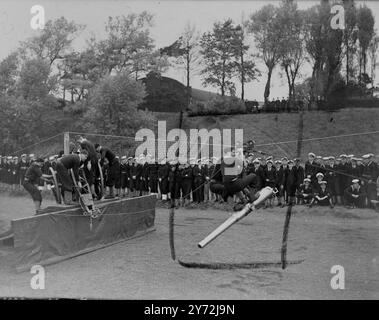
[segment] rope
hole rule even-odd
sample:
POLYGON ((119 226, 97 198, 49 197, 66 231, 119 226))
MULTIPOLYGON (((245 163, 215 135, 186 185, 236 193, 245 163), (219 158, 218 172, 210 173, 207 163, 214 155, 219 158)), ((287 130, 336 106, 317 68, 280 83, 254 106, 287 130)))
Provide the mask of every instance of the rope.
POLYGON ((40 141, 34 144, 30 145, 29 146, 18 150, 12 153, 16 154, 20 153, 20 152, 31 148, 42 143, 44 143, 59 136, 60 135, 64 133, 60 133, 58 134, 57 134, 53 136, 46 139, 40 141))
MULTIPOLYGON (((378 131, 362 132, 348 134, 336 135, 321 137, 302 139, 300 141, 304 142, 324 140, 331 139, 348 137, 364 135, 368 135, 375 134, 379 133, 379 129, 378 131)), ((123 136, 106 134, 88 133, 72 132, 68 133, 79 135, 92 136, 97 136, 113 138, 120 138, 131 139, 135 140, 135 136, 123 136)), ((297 143, 299 140, 289 140, 285 141, 274 142, 261 144, 256 145, 256 147, 276 145, 284 144, 297 143)), ((227 144, 207 143, 202 142, 201 145, 232 147, 236 144, 230 144, 232 145, 227 144)), ((172 142, 178 142, 176 141, 168 141, 164 139, 159 139, 157 138, 153 141, 172 142)), ((179 138, 178 140, 179 142, 186 141, 179 138)), ((138 142, 140 141, 135 141, 138 142)))
MULTIPOLYGON (((373 131, 369 132, 365 132, 349 134, 338 135, 330 136, 315 138, 302 139, 301 141, 303 142, 310 141, 314 141, 330 139, 339 138, 356 136, 365 135, 375 134, 379 133, 379 131, 373 131)), ((256 147, 267 146, 279 144, 298 143, 298 140, 288 140, 290 141, 286 141, 271 143, 256 145, 256 147)))

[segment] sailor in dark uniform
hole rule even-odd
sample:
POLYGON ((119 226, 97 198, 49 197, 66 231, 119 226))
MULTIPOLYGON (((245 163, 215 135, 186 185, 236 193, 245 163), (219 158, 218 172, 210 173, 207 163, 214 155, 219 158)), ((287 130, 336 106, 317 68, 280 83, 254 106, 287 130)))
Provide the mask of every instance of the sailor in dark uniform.
POLYGON ((36 185, 37 185, 40 179, 47 180, 51 175, 44 175, 41 170, 44 160, 39 158, 32 163, 25 173, 23 184, 23 187, 28 191, 32 198, 35 206, 36 214, 38 214, 41 208, 42 198, 41 192, 36 185))
POLYGON ((116 156, 109 148, 98 145, 100 144, 95 144, 94 146, 96 151, 100 154, 100 165, 103 166, 104 164, 105 159, 107 159, 107 167, 106 176, 107 178, 105 183, 108 188, 109 192, 107 196, 104 198, 114 198, 114 189, 115 181, 117 174, 117 170, 119 170, 119 163, 115 165, 115 158, 116 156))
POLYGON ((346 205, 352 208, 362 208, 366 197, 366 195, 363 188, 361 187, 359 179, 353 179, 352 181, 352 185, 345 189, 344 193, 346 205))
POLYGON ((115 175, 114 180, 114 184, 115 192, 116 192, 115 196, 118 197, 121 195, 121 169, 119 156, 116 156, 114 160, 113 167, 114 165, 114 173, 115 175))
POLYGON ((309 206, 310 207, 312 207, 313 204, 317 204, 321 206, 328 206, 328 205, 332 208, 334 207, 331 199, 330 194, 327 188, 327 182, 325 181, 321 181, 320 185, 320 189, 315 193, 314 197, 311 202, 309 206))
MULTIPOLYGON (((179 164, 177 159, 175 159, 170 161, 169 166, 170 164, 169 181, 169 190, 170 198, 173 203, 175 207, 179 207, 180 193, 180 179, 179 164)), ((157 173, 158 171, 158 163, 157 165, 157 173)), ((157 175, 158 177, 158 172, 157 175)))
POLYGON ((316 162, 315 161, 315 157, 316 157, 314 153, 310 152, 308 155, 308 159, 305 163, 304 171, 305 175, 305 177, 310 177, 312 184, 316 179, 316 174, 318 171, 318 167, 316 162))
POLYGON ((304 169, 300 164, 300 160, 299 158, 295 158, 294 161, 294 167, 296 171, 296 178, 297 176, 296 185, 296 190, 298 190, 303 183, 304 181, 305 176, 304 169))
POLYGON ((196 162, 198 163, 193 166, 192 172, 193 170, 193 186, 194 184, 193 191, 193 196, 194 202, 200 203, 204 201, 204 181, 205 183, 204 171, 202 168, 201 159, 200 159, 196 162))
POLYGON ((287 199, 286 204, 288 205, 295 204, 296 189, 297 177, 297 170, 294 165, 294 161, 289 159, 288 164, 288 169, 286 178, 283 184, 287 195, 287 199))
MULTIPOLYGON (((267 165, 265 169, 264 170, 265 185, 270 187, 273 189, 275 189, 276 188, 277 176, 276 168, 273 166, 273 162, 270 158, 268 161, 267 159, 267 165)), ((272 207, 273 205, 272 200, 274 199, 270 198, 266 200, 266 207, 272 207)))
POLYGON ((21 157, 21 159, 19 163, 19 167, 20 181, 21 185, 23 183, 26 172, 29 166, 29 163, 28 163, 26 154, 22 154, 21 157))
POLYGON ((162 159, 161 159, 159 168, 158 169, 158 182, 160 191, 162 198, 163 202, 168 200, 169 186, 169 177, 170 167, 168 163, 166 158, 162 159))
POLYGON ((285 185, 286 187, 286 181, 288 174, 288 169, 289 171, 288 164, 288 159, 284 156, 281 160, 281 165, 278 171, 277 177, 278 183, 278 206, 284 207, 288 199, 288 194, 287 196, 285 185))
POLYGON ((325 180, 327 181, 330 194, 332 198, 333 204, 341 204, 341 199, 337 199, 338 181, 337 176, 337 172, 338 168, 335 164, 335 158, 334 156, 330 156, 329 155, 327 164, 325 166, 325 180))
POLYGON ((98 157, 94 144, 85 138, 83 137, 79 137, 78 142, 80 146, 81 150, 86 150, 88 153, 88 158, 84 164, 84 170, 85 176, 91 191, 93 198, 99 198, 101 194, 96 194, 95 189, 95 182, 99 177, 100 172, 98 167, 98 163, 99 163, 98 157))
POLYGON ((148 173, 149 179, 149 188, 152 195, 154 195, 158 196, 158 176, 159 166, 158 161, 157 161, 153 158, 151 159, 150 160, 148 173))
POLYGON ((373 202, 372 204, 371 200, 377 200, 376 181, 378 177, 379 174, 378 165, 373 161, 374 155, 370 153, 363 156, 362 157, 364 160, 364 166, 362 172, 362 176, 363 180, 362 182, 364 186, 367 199, 366 205, 369 207, 374 207, 373 202))
POLYGON ((306 177, 303 181, 303 184, 301 184, 297 192, 298 203, 301 204, 310 204, 314 196, 314 192, 312 187, 311 184, 311 179, 307 178, 306 177))
POLYGON ((121 188, 122 192, 119 196, 126 197, 127 193, 128 183, 128 173, 129 175, 128 168, 128 160, 126 156, 123 156, 121 157, 120 170, 121 188))
POLYGON ((79 170, 80 166, 84 164, 85 161, 88 157, 88 153, 86 150, 82 150, 80 154, 74 154, 64 155, 62 158, 58 159, 56 167, 57 171, 57 177, 58 181, 61 185, 61 188, 64 194, 64 204, 73 204, 72 196, 72 192, 74 185, 71 177, 68 170, 72 169, 76 180, 80 187, 79 174, 79 170))
POLYGON ((138 181, 137 180, 138 169, 137 158, 132 158, 130 162, 129 173, 130 174, 129 187, 131 197, 133 197, 137 196, 138 181))
POLYGON ((184 205, 188 206, 191 200, 191 196, 193 179, 193 171, 189 163, 189 161, 187 161, 183 164, 182 177, 183 199, 184 205))
POLYGON ((339 186, 338 190, 339 192, 338 197, 339 195, 342 199, 342 203, 343 201, 344 190, 348 187, 351 177, 349 177, 350 166, 347 161, 347 155, 345 154, 341 154, 340 156, 341 160, 340 164, 338 166, 338 182, 339 186))

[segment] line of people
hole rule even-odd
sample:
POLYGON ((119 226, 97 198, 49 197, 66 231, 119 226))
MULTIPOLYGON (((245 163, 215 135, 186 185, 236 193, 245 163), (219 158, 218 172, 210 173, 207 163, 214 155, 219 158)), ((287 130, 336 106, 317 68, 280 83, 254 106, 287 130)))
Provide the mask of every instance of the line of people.
MULTIPOLYGON (((257 177, 254 181, 257 191, 266 186, 277 190, 276 199, 267 200, 266 206, 295 204, 322 205, 344 205, 352 207, 374 207, 379 195, 377 190, 379 171, 378 165, 374 160, 374 154, 367 154, 361 157, 343 154, 336 158, 332 156, 323 157, 310 153, 303 166, 300 159, 291 159, 283 158, 274 160, 272 156, 255 158, 253 153, 246 153, 241 164, 242 169, 238 176, 242 178, 253 174, 257 177)), ((199 203, 210 201, 223 201, 223 195, 211 187, 224 182, 223 177, 218 174, 217 169, 220 159, 190 159, 186 161, 182 159, 162 159, 158 161, 149 155, 139 155, 135 157, 117 156, 110 149, 97 144, 93 146, 87 139, 82 139, 79 143, 82 149, 86 150, 88 154, 85 163, 91 162, 91 170, 84 166, 87 179, 92 188, 94 196, 99 194, 99 168, 97 164, 99 160, 102 168, 105 184, 108 189, 107 198, 137 196, 148 194, 155 194, 165 201, 171 198, 176 200, 177 204, 186 205, 192 202, 199 203)), ((34 155, 22 155, 20 159, 13 157, 1 157, 0 168, 0 183, 14 186, 21 185, 28 167, 36 159, 34 155)), ((62 157, 62 153, 45 159, 41 166, 42 174, 49 174, 49 167, 56 169, 56 162, 62 157)), ((42 186, 45 182, 41 179, 38 184, 42 186)))

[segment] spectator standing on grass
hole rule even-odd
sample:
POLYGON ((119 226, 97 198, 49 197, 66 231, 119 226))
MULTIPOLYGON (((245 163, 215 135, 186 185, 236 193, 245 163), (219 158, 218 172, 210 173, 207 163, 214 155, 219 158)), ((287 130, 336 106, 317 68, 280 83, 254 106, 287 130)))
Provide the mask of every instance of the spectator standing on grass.
POLYGON ((362 177, 364 180, 364 186, 367 199, 367 206, 370 207, 374 207, 374 206, 371 201, 372 200, 377 200, 376 183, 379 174, 378 173, 378 165, 373 161, 374 155, 372 153, 361 156, 364 160, 364 166, 362 172, 362 177))

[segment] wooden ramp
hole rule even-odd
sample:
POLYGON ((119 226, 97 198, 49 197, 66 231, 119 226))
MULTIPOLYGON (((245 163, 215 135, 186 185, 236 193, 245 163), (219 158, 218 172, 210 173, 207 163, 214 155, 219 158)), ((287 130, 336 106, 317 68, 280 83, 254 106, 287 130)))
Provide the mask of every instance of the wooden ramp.
POLYGON ((18 273, 28 270, 34 265, 46 265, 58 262, 133 238, 141 236, 154 230, 156 196, 143 196, 129 199, 117 199, 97 202, 96 204, 102 213, 100 217, 92 220, 87 216, 83 216, 82 209, 78 206, 63 207, 59 206, 46 208, 44 212, 38 215, 11 221, 11 229, 4 237, 2 244, 13 245, 15 266, 18 273))

